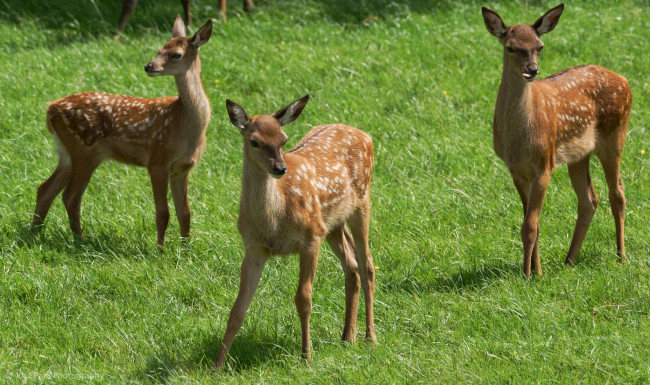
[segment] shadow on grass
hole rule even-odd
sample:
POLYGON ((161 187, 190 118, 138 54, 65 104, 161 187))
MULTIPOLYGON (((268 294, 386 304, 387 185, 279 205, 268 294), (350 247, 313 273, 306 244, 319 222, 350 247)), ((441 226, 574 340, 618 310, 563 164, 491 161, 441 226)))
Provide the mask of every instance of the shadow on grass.
POLYGON ((504 261, 500 260, 492 264, 469 268, 461 268, 457 273, 447 276, 437 277, 434 287, 434 291, 447 293, 471 290, 478 290, 495 282, 507 279, 524 279, 520 265, 516 263, 507 263, 504 261))
MULTIPOLYGON (((398 282, 382 282, 382 290, 386 292, 402 292, 420 296, 427 293, 457 293, 471 291, 478 291, 500 281, 526 281, 520 260, 510 262, 497 259, 487 261, 480 266, 468 267, 461 267, 457 271, 435 276, 417 272, 407 277, 401 277, 398 282)), ((572 267, 565 264, 565 254, 549 256, 546 261, 542 258, 543 277, 539 277, 533 274, 530 279, 531 283, 550 274, 557 276, 567 272, 583 273, 581 272, 610 268, 616 260, 618 265, 622 265, 614 252, 603 252, 599 249, 588 248, 580 252, 576 265, 572 267)))
MULTIPOLYGON (((182 353, 175 354, 166 352, 160 355, 149 358, 146 363, 144 372, 138 373, 136 377, 166 383, 174 376, 189 372, 204 372, 215 377, 220 374, 213 369, 213 361, 216 357, 223 334, 219 333, 206 338, 202 342, 188 358, 182 353)), ((297 341, 288 341, 265 336, 265 341, 261 342, 245 332, 237 335, 231 349, 222 373, 226 375, 231 371, 235 373, 248 369, 261 366, 265 363, 274 360, 291 353, 286 351, 285 347, 290 346, 297 341)), ((300 357, 297 352, 296 358, 300 357)))
MULTIPOLYGON (((122 7, 122 0, 103 0, 81 1, 57 0, 2 0, 0 4, 0 22, 4 24, 17 24, 35 22, 36 29, 43 27, 49 31, 44 35, 49 46, 65 44, 75 41, 83 41, 90 37, 99 38, 111 36, 116 30, 122 7)), ((296 7, 296 0, 256 0, 256 12, 262 12, 276 17, 293 13, 305 22, 324 18, 334 23, 350 25, 363 25, 376 20, 391 18, 399 19, 410 13, 429 14, 450 14, 460 7, 475 7, 476 22, 482 24, 480 17, 480 8, 486 2, 474 0, 444 0, 438 1, 420 0, 304 0, 296 7)), ((168 34, 176 15, 183 13, 181 2, 177 0, 139 0, 127 26, 127 35, 141 35, 150 34, 152 29, 168 34)), ((217 0, 195 0, 192 4, 192 12, 195 28, 207 18, 219 19, 217 0)), ((229 9, 229 17, 242 14, 241 2, 231 2, 229 9)), ((540 0, 529 0, 527 6, 542 7, 547 3, 540 0)), ((508 4, 512 2, 501 1, 490 1, 492 7, 499 3, 508 4)), ((642 6, 648 0, 634 0, 642 6)), ((10 47, 12 42, 6 42, 10 47)))
MULTIPOLYGON (((67 0, 2 0, 0 4, 0 21, 4 24, 13 24, 32 23, 35 28, 43 28, 49 30, 43 36, 47 41, 48 46, 63 45, 92 38, 111 37, 116 30, 122 7, 122 0, 71 1, 67 0)), ((461 4, 476 5, 476 16, 478 21, 481 3, 474 0, 444 0, 440 1, 420 0, 307 0, 297 7, 295 0, 255 0, 256 10, 252 13, 262 13, 274 16, 288 15, 292 13, 306 23, 312 20, 325 19, 337 24, 356 25, 363 25, 376 20, 388 18, 400 18, 409 13, 450 13, 461 4)), ((150 34, 152 29, 168 35, 176 15, 183 13, 181 2, 177 0, 139 0, 128 22, 126 31, 126 35, 143 35, 150 34)), ((196 0, 192 3, 193 29, 207 18, 219 19, 217 0, 196 0)), ((241 2, 232 2, 229 11, 230 17, 243 14, 241 10, 241 2)), ((12 42, 5 42, 11 46, 12 42)), ((539 3, 535 0, 531 3, 539 3)))
POLYGON ((382 290, 388 292, 402 292, 420 296, 426 293, 436 292, 441 293, 449 293, 479 290, 497 281, 517 279, 524 279, 520 265, 514 262, 510 263, 502 260, 492 260, 479 266, 469 267, 462 267, 456 272, 435 276, 422 272, 415 272, 409 276, 403 277, 397 282, 384 282, 382 285, 382 290))
MULTIPOLYGON (((0 20, 6 23, 19 23, 21 19, 30 20, 38 20, 42 26, 48 29, 65 29, 70 32, 75 30, 96 36, 104 34, 108 31, 115 32, 121 12, 122 0, 77 1, 61 0, 5 0, 0 3, 0 20)), ((170 29, 176 15, 184 13, 180 1, 174 0, 139 0, 131 19, 139 19, 138 14, 147 15, 148 24, 156 26, 168 25, 170 29)))
MULTIPOLYGON (((103 230, 94 229, 90 227, 84 230, 85 236, 80 237, 72 233, 68 227, 58 229, 56 224, 51 224, 49 230, 46 226, 35 229, 28 223, 16 222, 9 225, 3 230, 12 237, 17 247, 37 250, 39 256, 43 262, 53 265, 65 263, 71 259, 79 261, 93 259, 110 260, 125 257, 129 257, 149 259, 158 259, 163 255, 155 245, 155 239, 147 241, 149 234, 142 231, 139 232, 146 235, 139 243, 134 243, 132 238, 128 237, 124 234, 103 230)), ((165 250, 173 253, 175 248, 173 242, 168 242, 165 250)))

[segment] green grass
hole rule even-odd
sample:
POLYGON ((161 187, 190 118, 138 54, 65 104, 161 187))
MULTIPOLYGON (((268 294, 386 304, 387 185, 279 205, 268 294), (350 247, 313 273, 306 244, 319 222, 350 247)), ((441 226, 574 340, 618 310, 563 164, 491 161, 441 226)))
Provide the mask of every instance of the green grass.
MULTIPOLYGON (((156 251, 153 199, 146 170, 108 162, 98 169, 85 194, 82 209, 83 241, 73 238, 61 200, 56 200, 40 235, 27 232, 38 184, 48 177, 56 163, 56 153, 44 123, 46 103, 64 95, 90 90, 149 97, 176 94, 172 78, 148 78, 142 68, 169 37, 174 15, 182 11, 179 1, 140 0, 120 45, 111 39, 120 9, 119 1, 1 0, 0 5, 0 271, 0 378, 7 382, 330 383, 529 383, 642 383, 650 381, 650 264, 649 260, 650 144, 647 134, 650 117, 649 4, 645 1, 578 1, 569 3, 556 30, 542 38, 547 46, 539 62, 543 77, 572 65, 596 63, 625 75, 631 84, 634 100, 622 166, 627 198, 626 243, 629 265, 616 262, 614 228, 601 166, 593 160, 592 176, 601 201, 574 269, 562 264, 573 232, 577 202, 564 167, 553 175, 541 221, 542 277, 526 281, 521 276, 520 201, 505 167, 492 150, 491 121, 501 70, 501 47, 482 25, 481 4, 498 11, 507 23, 532 23, 556 2, 499 2, 404 0, 256 0, 257 12, 243 16, 240 2, 230 2, 228 24, 216 24, 211 41, 202 48, 203 84, 214 107, 206 154, 191 176, 192 240, 188 248, 181 247, 177 222, 171 219, 166 253, 156 251), (224 103, 227 97, 243 105, 249 113, 270 113, 308 92, 313 96, 299 120, 285 128, 292 146, 314 125, 341 122, 363 129, 374 137, 376 160, 372 190, 371 247, 377 268, 376 321, 378 346, 362 343, 363 309, 360 313, 360 341, 353 347, 340 342, 344 310, 343 276, 337 258, 324 246, 315 282, 312 321, 313 362, 300 360, 299 321, 292 301, 298 277, 297 257, 277 258, 268 263, 244 325, 233 345, 226 370, 220 374, 210 371, 237 290, 242 249, 236 226, 242 159, 240 134, 229 123, 224 103)), ((194 0, 195 28, 216 14, 217 1, 194 0)))

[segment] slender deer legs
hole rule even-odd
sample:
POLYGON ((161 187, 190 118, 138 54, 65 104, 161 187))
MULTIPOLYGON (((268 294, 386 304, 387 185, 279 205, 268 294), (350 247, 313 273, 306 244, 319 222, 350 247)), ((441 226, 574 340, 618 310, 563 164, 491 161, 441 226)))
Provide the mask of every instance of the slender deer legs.
POLYGON ((366 317, 366 340, 376 343, 376 337, 374 329, 374 316, 373 301, 375 289, 375 271, 373 259, 370 253, 368 241, 369 227, 369 199, 366 204, 358 209, 350 218, 348 222, 352 236, 354 239, 361 284, 364 294, 366 317))
MULTIPOLYGON (((219 10, 222 17, 222 19, 225 23, 226 19, 227 1, 227 0, 219 0, 219 10)), ((244 11, 249 12, 253 11, 254 9, 254 5, 252 0, 243 0, 243 7, 244 11)))
POLYGON ((304 358, 311 361, 310 346, 310 340, 309 325, 312 308, 312 289, 318 260, 320 245, 323 241, 316 239, 304 246, 304 248, 299 252, 300 262, 299 282, 294 301, 298 312, 301 324, 302 348, 302 353, 304 358))
POLYGON ((42 226, 45 218, 55 198, 68 184, 71 177, 71 165, 59 163, 51 176, 39 186, 37 194, 37 201, 33 217, 32 228, 34 228, 42 226))
MULTIPOLYGON (((528 180, 513 177, 514 183, 522 201, 524 217, 525 218, 527 212, 529 195, 530 184, 528 180)), ((539 228, 538 228, 535 242, 531 259, 531 267, 537 275, 542 275, 539 247, 539 228)))
POLYGON ((346 299, 345 322, 342 337, 343 341, 354 343, 356 339, 356 322, 358 310, 360 283, 355 247, 351 236, 344 225, 340 225, 329 234, 326 239, 335 255, 339 258, 345 277, 345 293, 346 299))
MULTIPOLYGON (((550 169, 542 174, 533 178, 529 185, 529 191, 527 209, 525 217, 521 229, 521 235, 524 251, 524 256, 523 271, 527 278, 530 277, 533 255, 538 244, 539 230, 539 218, 543 205, 548 184, 550 180, 550 169)), ((536 261, 538 267, 540 263, 536 261)), ((538 270, 541 272, 541 268, 538 270)))
POLYGON ((156 167, 149 167, 149 171, 153 192, 156 216, 157 242, 159 249, 163 246, 165 234, 169 220, 169 212, 167 200, 169 177, 169 169, 164 166, 158 166, 156 167))
POLYGON ((181 174, 173 175, 170 180, 171 191, 175 207, 176 215, 179 223, 181 235, 184 242, 188 240, 190 236, 190 210, 188 198, 188 189, 190 172, 188 171, 181 174))
POLYGON ((262 272, 266 261, 269 256, 265 251, 257 248, 247 250, 241 268, 239 292, 231 311, 227 324, 226 331, 215 361, 215 366, 219 369, 224 363, 227 355, 236 335, 243 323, 246 314, 259 283, 262 272))
MULTIPOLYGON (((137 0, 124 0, 121 13, 118 24, 118 31, 122 33, 125 29, 131 14, 134 10, 137 4, 137 0)), ((191 5, 190 7, 191 0, 181 0, 183 7, 186 21, 189 28, 191 25, 191 5)), ((117 37, 117 33, 115 36, 117 37)))
POLYGON ((624 193, 624 186, 620 174, 620 153, 613 153, 601 152, 598 155, 602 163, 609 191, 609 201, 611 206, 611 210, 614 217, 616 232, 617 255, 622 263, 626 263, 624 243, 624 228, 626 199, 624 193))
POLYGON ((577 259, 577 256, 595 212, 598 205, 598 198, 592 182, 589 171, 589 156, 575 163, 567 166, 572 185, 578 198, 578 212, 576 224, 570 247, 565 262, 569 265, 574 265, 577 259))
POLYGON ((82 230, 80 222, 81 201, 86 188, 95 170, 100 164, 89 159, 85 163, 81 161, 73 161, 72 166, 72 174, 67 186, 63 192, 62 197, 69 219, 71 230, 77 235, 82 236, 82 230))

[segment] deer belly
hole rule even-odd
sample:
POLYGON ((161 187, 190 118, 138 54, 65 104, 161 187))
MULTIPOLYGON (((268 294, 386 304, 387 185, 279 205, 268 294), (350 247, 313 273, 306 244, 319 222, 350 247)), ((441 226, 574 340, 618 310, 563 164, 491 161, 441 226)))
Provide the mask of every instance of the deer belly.
POLYGON ((578 129, 570 129, 564 132, 558 134, 556 146, 556 165, 566 164, 570 164, 578 161, 594 151, 596 145, 597 137, 595 126, 592 125, 582 130, 578 129))
POLYGON ((106 140, 106 141, 110 150, 110 158, 114 160, 122 163, 140 166, 147 166, 149 162, 149 152, 143 146, 136 144, 129 144, 119 143, 119 145, 111 145, 111 140, 106 140))

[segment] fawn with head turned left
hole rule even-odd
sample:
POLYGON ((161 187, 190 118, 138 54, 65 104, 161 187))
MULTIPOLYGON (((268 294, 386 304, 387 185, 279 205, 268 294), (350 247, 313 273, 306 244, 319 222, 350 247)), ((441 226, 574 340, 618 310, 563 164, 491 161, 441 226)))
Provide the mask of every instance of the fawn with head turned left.
POLYGON ((201 85, 199 48, 209 40, 212 32, 212 24, 210 20, 191 38, 185 38, 185 26, 181 17, 177 15, 172 32, 172 39, 165 43, 156 56, 144 68, 149 76, 171 75, 175 77, 179 96, 148 99, 94 92, 87 92, 71 95, 54 101, 47 107, 47 126, 56 143, 59 157, 58 165, 52 175, 39 186, 32 225, 34 229, 41 228, 54 199, 63 189, 63 200, 69 219, 71 230, 82 237, 80 218, 81 199, 94 171, 103 161, 110 159, 128 164, 147 167, 153 188, 156 216, 157 244, 162 249, 169 216, 167 193, 170 186, 183 242, 190 236, 190 210, 187 196, 190 172, 203 155, 205 148, 205 132, 211 116, 210 104, 201 85))
POLYGON ((215 361, 215 368, 222 367, 236 334, 240 328, 259 282, 265 262, 273 255, 299 254, 299 281, 295 302, 301 324, 303 357, 310 359, 310 347, 309 324, 312 306, 312 286, 321 245, 325 239, 341 263, 345 276, 345 323, 342 340, 355 342, 356 326, 360 282, 364 292, 366 315, 366 339, 375 343, 373 304, 375 282, 373 261, 369 249, 368 239, 370 206, 370 184, 374 153, 371 137, 360 130, 340 124, 315 126, 291 151, 283 153, 282 148, 288 139, 281 127, 298 118, 309 98, 307 94, 271 115, 258 115, 249 117, 240 105, 227 99, 227 108, 232 125, 238 127, 243 138, 244 155, 241 198, 238 228, 244 244, 245 254, 242 264, 239 291, 229 317, 226 331, 215 361))

